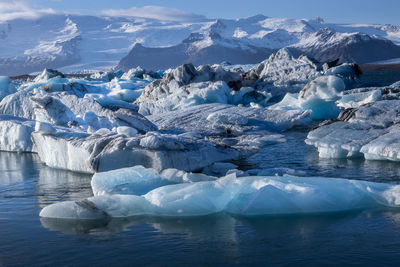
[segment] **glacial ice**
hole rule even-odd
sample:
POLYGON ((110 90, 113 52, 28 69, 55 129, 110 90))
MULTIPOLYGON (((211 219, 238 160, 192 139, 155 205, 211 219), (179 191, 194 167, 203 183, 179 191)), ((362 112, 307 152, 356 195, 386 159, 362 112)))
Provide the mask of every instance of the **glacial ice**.
POLYGON ((299 95, 300 105, 305 109, 311 109, 313 113, 312 117, 316 119, 336 118, 340 112, 339 108, 336 107, 335 101, 339 98, 338 94, 345 89, 345 85, 342 79, 336 76, 331 75, 319 77, 307 84, 304 88, 299 95))
POLYGON ((344 109, 353 108, 357 108, 361 106, 366 104, 371 103, 378 101, 382 99, 382 94, 381 90, 369 90, 371 91, 359 92, 351 91, 353 92, 347 92, 341 96, 341 98, 336 102, 337 106, 344 109))
MULTIPOLYGON (((139 165, 161 170, 168 168, 176 168, 192 171, 201 171, 214 163, 234 160, 250 155, 263 146, 286 141, 283 136, 270 133, 284 131, 294 126, 308 123, 309 111, 271 111, 264 108, 255 108, 221 104, 222 96, 213 104, 202 104, 170 112, 165 112, 146 118, 137 113, 137 107, 123 98, 111 97, 110 93, 122 90, 139 91, 161 73, 144 73, 139 69, 126 73, 115 73, 97 74, 82 80, 65 77, 62 73, 52 70, 46 69, 31 82, 22 83, 17 92, 7 96, 0 103, 0 113, 30 120, 32 126, 27 134, 20 139, 31 145, 23 148, 9 147, 3 149, 15 151, 37 152, 41 160, 50 167, 89 173, 139 165), (159 134, 157 125, 163 128, 159 134)), ((254 88, 244 87, 237 91, 231 89, 224 81, 239 77, 237 72, 223 70, 220 66, 201 66, 196 70, 188 65, 168 72, 180 82, 193 86, 203 83, 210 83, 211 87, 221 83, 227 91, 226 99, 240 103, 250 94, 254 94, 254 88), (205 82, 193 83, 190 74, 191 70, 196 72, 195 79, 205 82)), ((199 90, 193 99, 207 97, 207 90, 199 90)), ((3 129, 8 129, 11 122, 3 122, 3 129)), ((227 170, 215 174, 224 175, 227 170)), ((215 93, 208 96, 214 99, 215 93)))
POLYGON ((255 108, 218 104, 207 104, 190 107, 182 110, 167 112, 160 114, 156 114, 146 117, 161 129, 166 130, 179 130, 193 132, 224 133, 228 130, 234 134, 241 134, 261 130, 266 130, 274 132, 280 132, 285 131, 297 125, 303 125, 309 122, 311 111, 295 110, 289 110, 283 111, 279 110, 269 110, 266 108, 255 108))
POLYGON ((157 80, 147 86, 140 97, 134 102, 140 106, 139 113, 146 115, 150 115, 186 108, 191 106, 212 103, 216 103, 247 106, 252 105, 266 106, 269 100, 274 96, 283 95, 288 92, 299 92, 307 83, 323 74, 315 62, 304 56, 296 58, 285 48, 272 55, 265 61, 246 72, 240 68, 233 69, 224 68, 220 65, 204 65, 196 68, 190 64, 185 64, 165 74, 162 80, 157 80))
POLYGON ((172 81, 169 85, 170 94, 158 99, 152 101, 146 100, 146 102, 140 103, 139 113, 147 115, 161 113, 168 111, 177 110, 196 105, 212 103, 218 103, 227 104, 233 102, 230 101, 231 95, 231 90, 226 83, 221 81, 217 82, 210 82, 194 83, 181 87, 172 81))
POLYGON ((91 183, 94 196, 117 194, 130 195, 142 195, 147 193, 152 190, 162 186, 174 184, 216 180, 216 178, 214 177, 199 173, 195 173, 187 172, 176 169, 166 169, 159 173, 153 169, 147 168, 139 165, 134 167, 111 170, 113 171, 94 173, 91 183))
POLYGON ((239 151, 233 148, 223 146, 204 140, 203 138, 191 137, 183 135, 163 134, 154 132, 150 132, 145 135, 138 135, 134 137, 127 137, 124 135, 116 135, 112 133, 104 136, 95 134, 90 135, 85 133, 59 131, 53 134, 38 132, 32 133, 32 139, 37 148, 37 152, 41 160, 46 164, 51 167, 81 172, 91 173, 111 170, 138 165, 154 168, 158 171, 169 168, 175 168, 188 171, 197 171, 215 162, 235 160, 240 157, 239 151))
POLYGON ((127 137, 135 137, 138 133, 138 131, 134 128, 126 126, 119 126, 121 127, 117 127, 117 133, 120 134, 125 135, 127 137))
POLYGON ((21 152, 32 152, 35 150, 33 144, 31 140, 31 134, 35 129, 35 122, 30 120, 12 116, 6 115, 0 115, 0 151, 21 152))
POLYGON ((311 110, 312 112, 311 118, 317 120, 335 118, 340 114, 340 110, 336 103, 336 101, 340 99, 340 93, 345 90, 345 85, 343 79, 332 75, 320 76, 309 83, 301 90, 299 94, 295 94, 287 93, 282 101, 269 107, 270 110, 291 110, 295 109, 302 110, 311 110))
MULTIPOLYGON (((110 217, 125 217, 145 215, 158 216, 199 216, 223 212, 238 215, 249 216, 288 214, 321 213, 371 209, 399 208, 400 204, 400 187, 396 185, 385 184, 343 179, 316 177, 266 177, 258 176, 237 178, 233 175, 229 175, 214 181, 188 183, 160 186, 143 195, 133 194, 135 190, 140 191, 140 187, 136 187, 136 180, 132 178, 133 184, 127 183, 120 177, 108 183, 102 184, 101 193, 82 201, 70 201, 53 204, 44 208, 40 213, 40 217, 70 219, 94 219, 110 217), (130 194, 122 194, 125 192, 133 192, 130 194)), ((156 179, 150 179, 149 184, 153 185, 157 184, 156 179)), ((143 174, 138 175, 148 179, 147 169, 143 174)), ((150 178, 154 174, 150 173, 150 178)), ((138 183, 143 184, 143 180, 138 183)))
POLYGON ((133 167, 114 170, 106 172, 102 172, 94 174, 91 183, 94 196, 115 194, 134 195, 142 195, 156 188, 175 183, 162 177, 159 173, 152 169, 147 169, 142 166, 135 166, 133 167))
POLYGON ((50 93, 43 92, 42 90, 30 91, 32 92, 20 91, 6 97, 0 102, 0 113, 53 124, 66 127, 77 127, 82 131, 86 131, 90 128, 96 130, 103 128, 111 129, 115 127, 124 126, 132 127, 141 132, 145 132, 157 129, 156 126, 134 110, 125 108, 119 108, 115 111, 102 106, 91 97, 86 97, 81 98, 74 94, 67 94, 58 92, 50 93))
POLYGON ((271 55, 268 59, 257 66, 246 75, 250 76, 255 75, 260 77, 255 86, 257 89, 266 88, 273 96, 282 95, 286 93, 297 93, 310 81, 322 75, 318 65, 309 58, 305 56, 300 56, 297 58, 290 52, 288 48, 282 48, 276 53, 271 55))
MULTIPOLYGON (((397 141, 400 137, 400 132, 398 127, 400 107, 400 100, 382 100, 365 104, 355 108, 350 108, 343 111, 339 117, 340 121, 324 123, 320 126, 309 133, 305 143, 317 147, 320 157, 330 158, 362 157, 372 160, 386 160, 399 161, 400 159, 397 155, 400 147, 397 141)), ((390 99, 396 97, 390 93, 394 90, 387 90, 381 97, 390 99)), ((360 94, 360 90, 356 90, 354 94, 360 94)))
POLYGON ((372 95, 361 94, 357 95, 353 93, 347 94, 345 90, 353 87, 358 81, 360 73, 357 65, 353 64, 342 64, 342 65, 327 69, 324 74, 316 75, 314 79, 307 83, 301 91, 297 94, 288 92, 279 103, 267 107, 272 110, 292 110, 296 109, 303 110, 312 110, 312 114, 311 118, 315 120, 330 119, 337 118, 340 112, 340 107, 346 107, 350 105, 355 106, 372 102, 379 99, 379 93, 372 93, 372 95))

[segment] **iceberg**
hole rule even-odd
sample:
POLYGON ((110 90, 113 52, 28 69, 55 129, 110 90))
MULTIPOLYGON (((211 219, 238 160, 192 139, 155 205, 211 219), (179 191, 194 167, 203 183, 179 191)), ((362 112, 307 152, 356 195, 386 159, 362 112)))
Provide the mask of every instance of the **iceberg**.
POLYGON ((287 93, 298 93, 307 83, 323 74, 318 64, 306 56, 303 55, 296 58, 288 48, 283 48, 274 54, 273 54, 266 60, 253 69, 246 73, 246 76, 251 77, 257 77, 257 82, 253 85, 256 89, 261 90, 265 89, 275 96, 283 95, 287 93))
MULTIPOLYGON (((70 201, 53 204, 44 208, 40 213, 40 217, 67 219, 98 219, 110 217, 124 217, 148 215, 153 216, 174 216, 179 217, 200 216, 224 212, 236 215, 249 216, 295 214, 338 212, 356 210, 398 208, 400 204, 400 185, 395 185, 334 178, 312 177, 268 177, 258 176, 237 178, 232 174, 216 180, 200 182, 166 185, 156 188, 143 195, 135 194, 125 194, 128 188, 137 188, 135 182, 142 185, 147 182, 140 179, 132 179, 127 183, 119 178, 115 181, 110 177, 109 184, 102 184, 102 194, 80 201, 70 201)), ((149 184, 156 182, 150 177, 154 176, 146 170, 142 173, 138 170, 144 180, 150 178, 149 184)))
MULTIPOLYGON (((399 161, 400 159, 397 155, 400 148, 397 141, 400 136, 400 132, 398 127, 400 107, 400 100, 382 100, 362 105, 357 108, 350 108, 343 111, 338 118, 339 121, 328 121, 323 123, 318 127, 310 132, 307 137, 306 143, 317 147, 320 157, 329 158, 337 158, 362 157, 371 160, 384 160, 399 161)), ((393 98, 394 96, 389 96, 386 94, 381 98, 393 98)))
POLYGON ((91 181, 91 187, 95 196, 116 194, 133 195, 142 195, 147 193, 150 191, 162 186, 183 183, 190 183, 202 181, 212 181, 218 178, 199 173, 193 173, 171 168, 158 172, 155 170, 138 165, 133 167, 125 168, 103 172, 95 173, 91 181))
POLYGON ((271 110, 311 110, 312 114, 310 118, 314 120, 328 119, 337 118, 341 110, 335 102, 340 99, 340 95, 345 89, 345 84, 342 78, 332 75, 321 76, 308 83, 300 92, 299 94, 295 94, 287 93, 282 100, 278 103, 268 107, 271 110))
POLYGON ((135 109, 128 109, 124 107, 120 107, 112 109, 105 108, 92 98, 86 96, 82 98, 76 95, 63 92, 48 93, 42 90, 36 89, 33 91, 20 91, 14 94, 9 95, 0 102, 0 113, 52 124, 65 127, 78 128, 82 131, 95 130, 106 128, 110 130, 115 127, 124 126, 128 126, 134 128, 140 132, 144 133, 148 131, 157 130, 156 126, 141 115, 137 113, 135 109))
POLYGON ((345 90, 345 85, 342 79, 336 76, 330 75, 317 78, 306 85, 299 95, 300 106, 304 109, 309 109, 313 111, 312 119, 324 119, 335 118, 340 114, 340 109, 336 106, 335 101, 339 99, 339 93, 345 90))
POLYGON ((356 95, 354 91, 348 93, 346 90, 350 89, 358 80, 360 73, 357 65, 353 64, 344 64, 339 66, 328 69, 322 76, 322 74, 306 84, 299 94, 291 93, 286 93, 283 99, 278 103, 267 107, 271 110, 292 110, 296 109, 303 110, 312 110, 311 120, 335 119, 340 114, 341 110, 340 108, 355 107, 375 101, 380 97, 379 93, 360 94, 356 95))
POLYGON ((35 129, 35 121, 7 115, 0 115, 0 151, 21 152, 31 152, 35 151, 34 145, 31 140, 31 134, 35 129))
POLYGON ((40 160, 50 167, 80 172, 91 173, 106 171, 139 165, 153 168, 159 171, 170 168, 175 168, 187 171, 198 171, 214 162, 235 160, 241 157, 241 153, 236 149, 216 144, 194 136, 163 134, 155 132, 150 132, 145 135, 138 135, 134 137, 126 137, 126 135, 117 135, 113 133, 106 135, 89 134, 85 133, 62 131, 57 131, 56 133, 38 132, 33 132, 31 136, 36 147, 40 160))
POLYGON ((306 56, 302 56, 295 58, 288 49, 285 48, 272 55, 266 60, 248 71, 244 72, 242 68, 224 68, 224 64, 207 65, 203 65, 196 68, 191 64, 185 64, 167 73, 161 80, 156 80, 144 88, 142 95, 134 102, 140 106, 139 112, 144 115, 151 115, 186 108, 192 106, 204 104, 214 103, 249 106, 253 105, 266 106, 269 100, 273 97, 283 95, 288 92, 297 93, 309 82, 323 74, 318 65, 306 56))

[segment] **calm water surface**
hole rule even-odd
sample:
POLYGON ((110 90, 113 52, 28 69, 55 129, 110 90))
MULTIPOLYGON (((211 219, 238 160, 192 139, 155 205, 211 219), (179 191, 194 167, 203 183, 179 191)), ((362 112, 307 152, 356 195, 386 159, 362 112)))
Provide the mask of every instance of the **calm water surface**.
MULTIPOLYGON (((352 263, 360 265, 391 265, 400 264, 400 212, 395 210, 359 212, 301 216, 274 216, 254 218, 233 217, 226 214, 187 219, 169 219, 142 217, 104 221, 86 222, 40 219, 38 215, 42 207, 58 201, 83 199, 92 195, 90 184, 91 176, 52 169, 41 164, 36 155, 1 152, 0 157, 0 266, 29 265, 44 265, 48 266, 63 265, 83 266, 92 265, 160 265, 165 266, 188 265, 291 265, 295 264, 320 265, 340 265, 352 263)), ((294 131, 287 134, 288 143, 271 146, 250 158, 246 168, 289 168, 301 175, 351 178, 400 184, 400 164, 387 162, 375 162, 359 160, 324 160, 318 159, 315 149, 303 143, 306 132, 294 131)))

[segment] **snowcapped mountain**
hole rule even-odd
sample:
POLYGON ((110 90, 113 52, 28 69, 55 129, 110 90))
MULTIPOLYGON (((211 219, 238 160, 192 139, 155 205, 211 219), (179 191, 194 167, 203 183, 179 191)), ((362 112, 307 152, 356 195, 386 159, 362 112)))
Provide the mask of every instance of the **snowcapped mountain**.
POLYGON ((298 53, 305 54, 314 58, 322 62, 331 61, 336 59, 340 59, 340 62, 349 62, 366 63, 400 57, 400 46, 398 46, 389 40, 382 39, 376 36, 371 36, 367 34, 358 32, 350 33, 340 33, 328 28, 324 28, 314 33, 308 38, 291 47, 299 50, 298 53))
POLYGON ((244 47, 238 42, 223 38, 218 34, 212 34, 192 33, 188 38, 184 40, 179 44, 174 46, 162 48, 149 48, 145 47, 140 44, 136 44, 127 56, 122 59, 116 69, 128 70, 134 66, 141 66, 148 69, 165 69, 178 66, 185 63, 192 63, 195 65, 199 65, 220 63, 226 61, 237 64, 253 64, 258 63, 267 58, 275 50, 267 48, 248 45, 244 47))
POLYGON ((133 17, 91 16, 60 14, 44 14, 37 18, 0 21, 0 75, 17 75, 41 70, 45 67, 60 68, 64 71, 103 70, 118 66, 125 69, 139 65, 155 69, 173 67, 188 61, 196 64, 213 63, 228 61, 232 63, 256 63, 265 59, 274 51, 283 47, 288 47, 323 61, 339 58, 343 61, 353 61, 361 63, 391 59, 400 57, 400 27, 391 25, 347 24, 329 24, 320 19, 299 19, 269 18, 262 15, 241 19, 219 19, 215 20, 203 19, 176 21, 133 17))

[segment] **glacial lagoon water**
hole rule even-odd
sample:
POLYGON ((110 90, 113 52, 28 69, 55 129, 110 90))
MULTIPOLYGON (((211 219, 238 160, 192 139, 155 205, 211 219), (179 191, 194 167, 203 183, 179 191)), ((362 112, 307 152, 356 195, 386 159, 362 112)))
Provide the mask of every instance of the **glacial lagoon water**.
MULTIPOLYGON (((41 219, 38 215, 42 207, 60 201, 81 199, 91 196, 90 175, 81 174, 52 169, 41 164, 36 155, 0 152, 0 266, 37 265, 55 266, 60 265, 86 266, 91 265, 104 266, 111 265, 160 265, 165 266, 188 265, 291 265, 295 264, 320 265, 342 265, 351 263, 369 265, 400 264, 400 211, 392 210, 294 216, 272 216, 252 218, 236 217, 224 214, 195 218, 171 218, 139 217, 106 221, 73 221, 41 219)), ((304 144, 306 130, 294 130, 285 134, 287 139, 286 143, 269 146, 250 158, 242 168, 289 168, 299 175, 312 176, 338 177, 400 184, 400 163, 353 160, 333 160, 319 159, 315 149, 304 144)))

